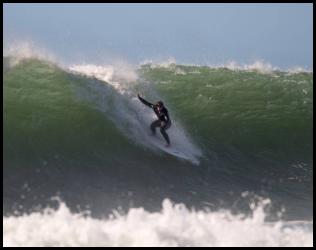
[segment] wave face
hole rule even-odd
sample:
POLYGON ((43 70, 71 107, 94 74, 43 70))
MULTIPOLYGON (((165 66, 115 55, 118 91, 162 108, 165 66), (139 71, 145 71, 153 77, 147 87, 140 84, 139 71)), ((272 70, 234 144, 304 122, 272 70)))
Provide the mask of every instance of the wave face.
POLYGON ((4 66, 4 206, 4 217, 9 220, 15 214, 28 213, 35 216, 34 212, 48 206, 54 206, 51 197, 57 196, 65 202, 71 211, 78 212, 88 208, 93 218, 101 218, 119 207, 126 212, 135 207, 141 207, 150 213, 159 212, 163 199, 168 198, 174 202, 201 209, 207 207, 214 210, 225 208, 234 213, 250 211, 248 205, 253 196, 269 197, 274 205, 269 214, 272 220, 283 207, 283 219, 311 220, 313 216, 312 207, 313 181, 313 130, 313 73, 300 71, 295 73, 278 71, 261 72, 255 69, 238 69, 170 64, 166 65, 144 64, 135 69, 124 65, 119 66, 75 65, 64 67, 39 59, 26 59, 12 64, 13 58, 3 58, 4 66), (180 160, 159 150, 150 144, 148 127, 154 115, 135 98, 137 92, 142 92, 149 101, 163 100, 170 112, 174 124, 168 131, 173 145, 190 156, 190 160, 180 160), (251 195, 246 197, 240 194, 246 191, 251 195))

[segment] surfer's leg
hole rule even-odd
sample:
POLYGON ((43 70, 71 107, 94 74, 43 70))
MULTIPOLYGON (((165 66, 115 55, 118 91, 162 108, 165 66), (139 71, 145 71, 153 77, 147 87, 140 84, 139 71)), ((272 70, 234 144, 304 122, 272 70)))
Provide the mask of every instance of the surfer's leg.
POLYGON ((156 127, 160 127, 161 122, 159 121, 161 120, 157 120, 153 122, 152 123, 150 127, 153 134, 157 133, 156 132, 156 127))
POLYGON ((170 124, 168 124, 160 128, 160 131, 166 141, 168 146, 170 145, 170 140, 168 134, 166 132, 166 128, 167 130, 170 126, 170 124))

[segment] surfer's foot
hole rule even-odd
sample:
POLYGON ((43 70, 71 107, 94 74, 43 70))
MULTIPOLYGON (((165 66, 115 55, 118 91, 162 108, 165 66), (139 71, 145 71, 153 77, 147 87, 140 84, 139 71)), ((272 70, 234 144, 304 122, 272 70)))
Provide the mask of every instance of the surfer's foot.
POLYGON ((169 143, 164 146, 166 147, 170 147, 170 143, 169 143))

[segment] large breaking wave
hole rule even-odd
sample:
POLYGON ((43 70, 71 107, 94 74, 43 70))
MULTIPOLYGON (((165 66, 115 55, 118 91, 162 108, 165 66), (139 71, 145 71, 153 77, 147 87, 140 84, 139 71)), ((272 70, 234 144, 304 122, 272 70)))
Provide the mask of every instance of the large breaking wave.
POLYGON ((113 65, 94 65, 88 64, 61 66, 41 58, 18 59, 5 56, 4 61, 4 230, 4 242, 9 245, 26 245, 21 238, 14 238, 18 229, 29 233, 29 245, 92 245, 104 238, 103 245, 195 245, 199 242, 203 245, 259 245, 312 245, 311 228, 306 231, 302 225, 289 229, 282 224, 265 225, 265 217, 272 221, 279 220, 279 211, 283 210, 283 220, 312 220, 313 150, 312 135, 313 73, 300 70, 292 71, 282 71, 265 64, 238 67, 234 64, 211 67, 207 66, 179 65, 173 62, 162 64, 147 63, 136 67, 125 64, 113 65), (157 149, 148 140, 148 126, 153 118, 152 113, 140 104, 134 96, 140 91, 151 101, 164 100, 174 122, 169 134, 174 146, 190 155, 191 161, 180 160, 157 149), (246 218, 251 211, 248 198, 241 195, 244 191, 257 195, 270 198, 273 205, 271 211, 259 220, 246 218), (28 227, 49 225, 52 231, 65 225, 63 219, 69 220, 64 232, 67 239, 40 236, 36 242, 28 227), (140 223, 147 229, 149 242, 119 230, 107 231, 111 227, 141 228, 140 223), (230 228, 235 232, 243 228, 246 235, 251 227, 257 228, 251 240, 240 241, 239 233, 227 234, 227 240, 217 236, 230 228), (66 203, 49 214, 44 213, 44 207, 53 206, 51 198, 56 195, 66 203), (102 218, 119 207, 126 216, 109 221, 102 218), (165 198, 192 208, 212 210, 198 212, 171 206, 165 198), (91 212, 91 217, 82 217, 76 213, 86 209, 91 212), (229 220, 218 210, 226 208, 232 214, 229 220), (170 231, 169 227, 173 222, 180 227, 170 231), (247 214, 241 220, 235 213, 247 214), (82 231, 72 231, 81 224, 82 231), (90 226, 92 234, 86 232, 90 226), (135 206, 143 209, 132 210, 135 206), (300 236, 292 238, 292 233, 300 236), (79 235, 85 235, 83 240, 79 235))

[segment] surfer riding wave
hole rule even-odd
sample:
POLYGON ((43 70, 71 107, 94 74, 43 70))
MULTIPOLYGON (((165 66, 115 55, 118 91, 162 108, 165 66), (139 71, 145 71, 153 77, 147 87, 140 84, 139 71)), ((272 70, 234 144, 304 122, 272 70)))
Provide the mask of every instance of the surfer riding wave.
POLYGON ((153 135, 155 135, 157 126, 158 127, 160 127, 160 131, 166 141, 167 142, 166 147, 170 147, 170 140, 168 135, 165 131, 171 126, 171 122, 167 108, 164 105, 162 101, 158 101, 155 105, 149 102, 144 99, 138 94, 138 99, 144 104, 149 107, 153 109, 158 118, 158 120, 153 121, 150 126, 153 135))

